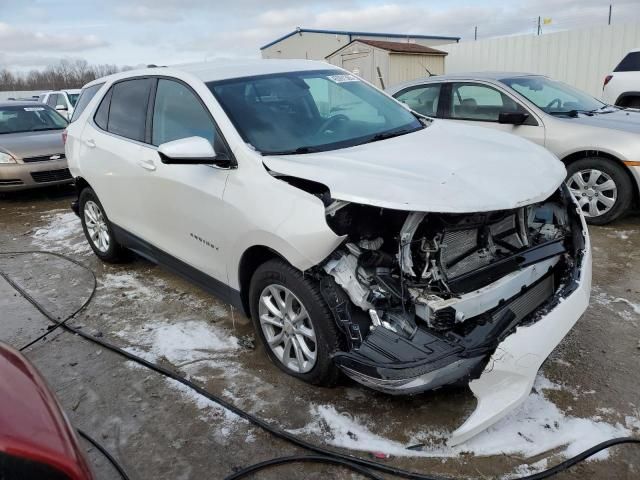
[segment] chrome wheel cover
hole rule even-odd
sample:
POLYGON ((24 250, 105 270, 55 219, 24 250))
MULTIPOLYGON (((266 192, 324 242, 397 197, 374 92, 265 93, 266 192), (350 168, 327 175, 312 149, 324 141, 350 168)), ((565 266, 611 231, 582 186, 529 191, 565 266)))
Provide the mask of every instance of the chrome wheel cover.
POLYGON ((110 243, 110 237, 105 218, 99 206, 94 201, 88 200, 84 206, 84 216, 85 224, 89 238, 94 247, 101 252, 105 253, 108 251, 110 243))
POLYGON ((316 363, 317 357, 317 342, 315 332, 306 308, 290 290, 280 284, 270 284, 260 293, 258 310, 260 325, 268 346, 283 365, 288 369, 297 373, 305 373, 310 371, 316 363))
POLYGON ((606 173, 600 170, 594 169, 585 169, 575 173, 568 179, 567 184, 572 194, 577 201, 585 217, 598 217, 610 211, 617 201, 617 186, 611 177, 606 173))

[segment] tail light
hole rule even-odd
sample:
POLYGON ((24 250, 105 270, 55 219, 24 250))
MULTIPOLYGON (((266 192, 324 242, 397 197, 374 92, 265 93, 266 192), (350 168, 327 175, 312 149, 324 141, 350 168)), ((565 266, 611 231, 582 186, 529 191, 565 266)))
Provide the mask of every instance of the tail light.
POLYGON ((607 75, 604 80, 603 88, 608 84, 613 77, 613 75, 607 75))
POLYGON ((67 137, 67 130, 65 129, 62 133, 62 140, 64 145, 66 145, 67 137))

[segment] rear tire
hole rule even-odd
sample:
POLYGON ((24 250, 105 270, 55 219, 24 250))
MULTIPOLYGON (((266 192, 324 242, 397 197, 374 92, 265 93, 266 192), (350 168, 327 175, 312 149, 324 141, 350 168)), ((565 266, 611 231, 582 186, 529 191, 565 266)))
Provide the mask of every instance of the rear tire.
POLYGON ((128 252, 125 248, 118 243, 115 237, 112 226, 96 194, 91 188, 87 187, 80 192, 79 199, 79 213, 84 233, 89 244, 96 255, 103 261, 109 263, 121 263, 129 259, 128 252))
POLYGON ((258 267, 252 278, 249 293, 251 317, 258 336, 271 360, 283 371, 308 383, 324 386, 334 386, 341 376, 330 355, 342 348, 344 340, 338 330, 333 317, 320 292, 318 282, 279 259, 270 260, 258 267), (287 352, 287 339, 291 343, 287 352), (315 338, 311 340, 311 330, 315 338))
POLYGON ((622 165, 611 159, 603 157, 587 157, 571 163, 567 168, 567 185, 579 204, 585 216, 586 221, 590 224, 603 225, 614 221, 627 211, 632 201, 633 192, 631 180, 622 165))

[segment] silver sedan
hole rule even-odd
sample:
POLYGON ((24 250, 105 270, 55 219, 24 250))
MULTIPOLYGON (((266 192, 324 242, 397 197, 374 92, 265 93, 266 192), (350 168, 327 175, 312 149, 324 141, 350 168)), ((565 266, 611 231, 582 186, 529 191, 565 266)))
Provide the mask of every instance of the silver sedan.
POLYGON ((567 184, 579 203, 588 222, 595 224, 605 224, 621 216, 638 198, 640 187, 640 112, 608 105, 574 88, 545 76, 520 73, 476 73, 436 76, 412 81, 389 88, 387 92, 420 114, 449 121, 459 121, 513 133, 546 147, 565 163, 568 173, 567 184))
POLYGON ((0 103, 0 192, 18 190, 60 184, 71 183, 73 180, 67 166, 62 134, 68 122, 54 110, 43 104, 32 102, 13 102, 0 103))

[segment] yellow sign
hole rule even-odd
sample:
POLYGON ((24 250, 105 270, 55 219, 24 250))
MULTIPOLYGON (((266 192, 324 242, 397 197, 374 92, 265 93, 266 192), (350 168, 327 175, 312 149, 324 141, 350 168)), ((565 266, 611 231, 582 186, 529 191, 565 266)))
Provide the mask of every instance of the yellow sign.
POLYGON ((544 18, 543 20, 543 24, 546 25, 548 25, 552 23, 552 18, 544 18))

